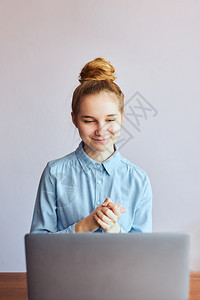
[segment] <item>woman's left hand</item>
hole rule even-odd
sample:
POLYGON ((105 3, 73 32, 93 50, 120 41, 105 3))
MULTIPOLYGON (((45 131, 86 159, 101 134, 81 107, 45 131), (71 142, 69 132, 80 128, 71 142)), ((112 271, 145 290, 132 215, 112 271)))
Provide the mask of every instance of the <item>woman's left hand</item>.
POLYGON ((126 210, 122 208, 120 204, 114 203, 109 199, 110 200, 107 204, 107 205, 102 207, 100 211, 100 209, 96 211, 96 213, 94 216, 95 219, 98 224, 105 232, 110 233, 120 233, 121 229, 119 224, 117 222, 121 216, 121 212, 126 212, 126 210))

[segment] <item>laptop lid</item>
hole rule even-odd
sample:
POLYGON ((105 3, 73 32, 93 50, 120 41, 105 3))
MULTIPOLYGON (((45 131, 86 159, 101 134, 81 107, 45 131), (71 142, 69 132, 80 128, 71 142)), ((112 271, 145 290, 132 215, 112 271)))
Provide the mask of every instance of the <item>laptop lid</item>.
POLYGON ((111 234, 90 233, 88 234, 29 234, 25 236, 28 289, 29 300, 184 300, 188 299, 189 287, 189 235, 182 233, 145 233, 111 234))

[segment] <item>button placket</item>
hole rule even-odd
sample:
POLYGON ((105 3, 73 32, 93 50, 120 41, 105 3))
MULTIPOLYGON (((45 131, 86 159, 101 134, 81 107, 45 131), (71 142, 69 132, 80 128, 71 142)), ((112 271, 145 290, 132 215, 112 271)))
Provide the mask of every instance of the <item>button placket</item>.
MULTIPOLYGON (((102 172, 98 172, 101 170, 96 170, 96 201, 95 205, 96 207, 100 205, 101 202, 100 201, 101 192, 103 180, 102 179, 102 174, 103 176, 102 172)), ((99 167, 101 167, 100 164, 99 167)))

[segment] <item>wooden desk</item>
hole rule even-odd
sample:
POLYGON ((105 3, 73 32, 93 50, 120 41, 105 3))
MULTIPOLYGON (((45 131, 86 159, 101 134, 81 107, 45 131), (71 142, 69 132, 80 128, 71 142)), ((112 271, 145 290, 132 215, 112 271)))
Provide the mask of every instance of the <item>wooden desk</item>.
POLYGON ((200 300, 200 272, 191 272, 190 275, 190 295, 189 300, 200 300))
POLYGON ((27 293, 26 273, 0 273, 0 300, 28 300, 27 293))
MULTIPOLYGON (((27 295, 26 273, 0 273, 0 300, 28 300, 27 295)), ((200 300, 200 272, 191 272, 190 275, 190 295, 189 300, 200 300)))

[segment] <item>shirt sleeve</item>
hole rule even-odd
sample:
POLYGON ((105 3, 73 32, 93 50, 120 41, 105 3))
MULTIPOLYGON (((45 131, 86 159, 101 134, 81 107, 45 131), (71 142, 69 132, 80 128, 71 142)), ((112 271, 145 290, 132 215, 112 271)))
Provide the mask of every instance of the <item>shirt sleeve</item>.
POLYGON ((48 163, 42 174, 39 185, 37 193, 36 199, 33 216, 30 232, 33 233, 75 233, 75 228, 76 222, 67 228, 61 231, 58 231, 57 226, 57 221, 56 190, 56 180, 51 173, 49 164, 48 163))
POLYGON ((133 222, 133 225, 130 231, 131 232, 144 232, 148 233, 152 232, 152 191, 150 182, 148 176, 145 176, 144 182, 143 184, 143 188, 141 192, 141 196, 140 196, 136 206, 135 211, 133 222))

